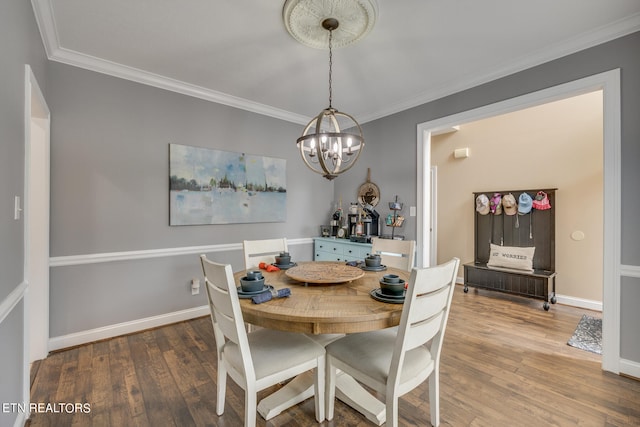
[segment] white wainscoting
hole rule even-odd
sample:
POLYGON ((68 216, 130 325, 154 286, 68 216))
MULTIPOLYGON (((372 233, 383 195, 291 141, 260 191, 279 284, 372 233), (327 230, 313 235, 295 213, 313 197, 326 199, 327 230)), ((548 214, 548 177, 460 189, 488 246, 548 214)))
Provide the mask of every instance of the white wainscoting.
POLYGON ((57 350, 95 341, 132 333, 152 328, 205 316, 209 314, 209 307, 205 305, 200 307, 193 308, 165 314, 107 326, 56 337, 49 339, 49 346, 50 350, 57 350))
MULTIPOLYGON (((209 308, 207 305, 188 309, 111 325, 61 336, 49 338, 49 349, 53 351, 95 341, 118 336, 204 316, 209 314, 209 308)), ((144 259, 220 252, 237 251, 243 251, 243 243, 226 244, 157 249, 133 251, 50 257, 50 268, 120 261, 130 261, 144 259)), ((288 247, 298 245, 313 244, 313 238, 287 239, 288 247)))

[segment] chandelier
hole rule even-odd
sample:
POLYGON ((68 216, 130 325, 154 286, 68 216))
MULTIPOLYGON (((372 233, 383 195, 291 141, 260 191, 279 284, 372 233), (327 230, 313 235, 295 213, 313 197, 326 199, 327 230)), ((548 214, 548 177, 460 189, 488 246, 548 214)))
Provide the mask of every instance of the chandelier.
POLYGON ((372 29, 377 13, 377 6, 373 0, 332 0, 321 2, 310 0, 286 0, 283 12, 287 29, 292 36, 305 45, 317 48, 328 47, 329 53, 329 106, 323 110, 306 125, 301 136, 297 140, 297 145, 304 163, 313 171, 331 180, 353 167, 360 155, 364 146, 364 139, 361 127, 351 115, 337 110, 332 106, 332 76, 334 32, 340 25, 338 18, 344 18, 345 27, 336 40, 338 47, 357 41, 372 29))

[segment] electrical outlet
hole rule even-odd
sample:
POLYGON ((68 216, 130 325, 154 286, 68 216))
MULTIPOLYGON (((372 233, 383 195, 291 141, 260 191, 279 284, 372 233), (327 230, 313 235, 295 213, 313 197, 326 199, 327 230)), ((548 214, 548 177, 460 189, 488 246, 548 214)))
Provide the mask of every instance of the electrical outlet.
POLYGON ((195 278, 191 280, 191 289, 192 295, 196 295, 199 294, 200 288, 200 280, 195 278))

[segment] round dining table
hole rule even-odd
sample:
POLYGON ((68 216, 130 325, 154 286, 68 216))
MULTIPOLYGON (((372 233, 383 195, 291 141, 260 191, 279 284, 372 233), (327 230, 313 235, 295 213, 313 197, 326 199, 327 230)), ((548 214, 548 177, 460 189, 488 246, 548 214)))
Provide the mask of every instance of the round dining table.
MULTIPOLYGON (((289 269, 270 272, 262 270, 266 285, 271 285, 277 291, 287 287, 290 291, 290 297, 277 298, 258 304, 254 303, 250 297, 241 297, 240 303, 244 322, 261 327, 313 335, 324 334, 348 334, 382 329, 399 325, 403 304, 397 302, 382 302, 372 297, 371 292, 380 288, 380 280, 386 274, 395 274, 408 281, 410 273, 399 269, 388 268, 371 271, 358 267, 346 266, 344 262, 313 261, 301 262, 289 269)), ((351 377, 344 375, 337 380, 336 396, 377 424, 383 424, 385 417, 384 405, 369 394, 351 377)), ((289 407, 313 395, 312 379, 309 375, 305 378, 298 377, 259 403, 258 410, 265 419, 270 419, 289 407)), ((240 278, 247 275, 245 270, 234 274, 236 284, 240 286, 240 278)))
MULTIPOLYGON (((272 272, 263 271, 265 283, 274 287, 276 291, 283 288, 289 288, 291 295, 285 298, 276 298, 261 304, 254 304, 251 298, 240 299, 242 312, 245 322, 262 327, 286 331, 313 334, 328 334, 365 332, 399 325, 403 304, 380 302, 371 296, 371 291, 380 288, 380 279, 386 274, 395 274, 408 281, 409 272, 391 268, 379 271, 366 271, 358 267, 347 266, 341 262, 318 261, 301 263, 291 269, 272 272), (356 278, 350 281, 340 281, 345 274, 344 269, 358 270, 360 274, 355 273, 356 278), (302 282, 306 276, 305 271, 313 271, 309 275, 310 282, 302 282)), ((240 284, 240 278, 246 275, 245 270, 235 274, 236 284, 240 284)))

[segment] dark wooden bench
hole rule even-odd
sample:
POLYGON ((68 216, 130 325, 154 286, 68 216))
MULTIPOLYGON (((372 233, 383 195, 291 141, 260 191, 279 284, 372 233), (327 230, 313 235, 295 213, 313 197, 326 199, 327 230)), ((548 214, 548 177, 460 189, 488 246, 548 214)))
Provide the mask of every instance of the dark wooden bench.
POLYGON ((544 300, 543 308, 549 311, 549 303, 556 304, 555 237, 555 189, 540 189, 540 190, 514 190, 483 192, 474 193, 473 205, 475 214, 474 233, 474 261, 464 264, 464 292, 468 292, 469 286, 544 300), (512 193, 517 201, 521 193, 526 192, 533 198, 538 191, 547 193, 552 208, 547 210, 534 210, 525 215, 496 215, 490 214, 482 215, 475 211, 475 200, 478 195, 483 194, 490 198, 494 193, 507 194, 512 193), (507 246, 529 247, 533 246, 536 248, 533 261, 534 272, 498 269, 486 267, 489 257, 490 243, 507 246))

